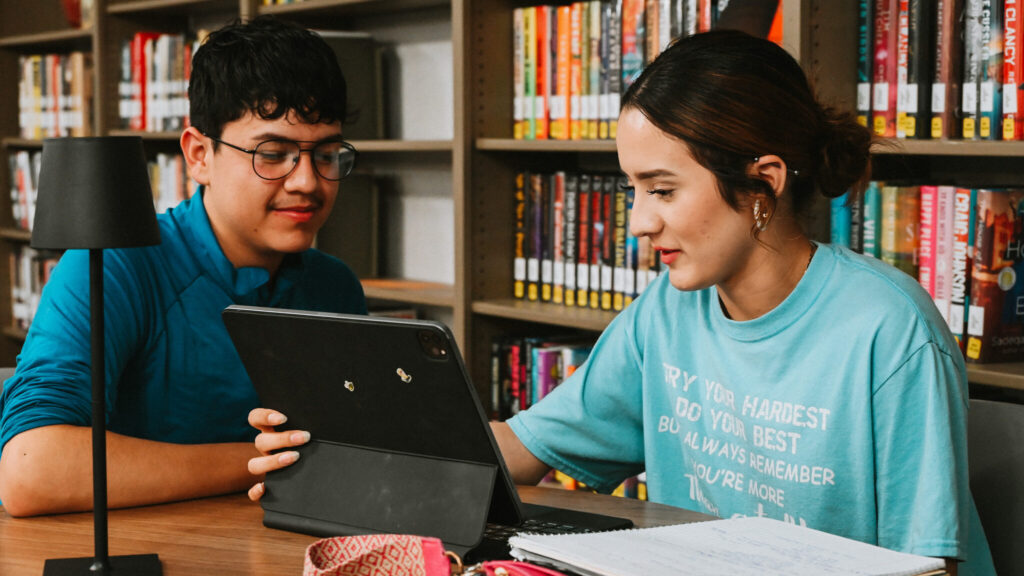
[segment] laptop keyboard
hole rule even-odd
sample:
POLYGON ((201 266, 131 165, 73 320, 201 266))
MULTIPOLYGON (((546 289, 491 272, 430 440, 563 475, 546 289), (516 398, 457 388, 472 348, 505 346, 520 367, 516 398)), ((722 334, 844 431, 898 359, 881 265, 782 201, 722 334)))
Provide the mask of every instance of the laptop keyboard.
POLYGON ((512 536, 520 532, 525 532, 549 534, 585 533, 593 530, 579 526, 535 519, 527 519, 521 524, 516 526, 488 523, 485 529, 484 536, 485 540, 507 541, 512 536))

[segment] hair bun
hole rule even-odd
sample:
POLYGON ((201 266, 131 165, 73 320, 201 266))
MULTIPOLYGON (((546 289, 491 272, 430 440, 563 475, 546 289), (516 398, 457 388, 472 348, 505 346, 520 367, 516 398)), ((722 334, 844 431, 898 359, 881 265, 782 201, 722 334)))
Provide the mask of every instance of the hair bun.
POLYGON ((825 197, 834 198, 841 196, 852 188, 859 193, 870 177, 870 152, 873 136, 870 130, 858 123, 852 113, 838 110, 830 107, 824 107, 821 112, 821 124, 817 140, 818 150, 810 156, 818 159, 818 164, 813 171, 816 187, 825 197))

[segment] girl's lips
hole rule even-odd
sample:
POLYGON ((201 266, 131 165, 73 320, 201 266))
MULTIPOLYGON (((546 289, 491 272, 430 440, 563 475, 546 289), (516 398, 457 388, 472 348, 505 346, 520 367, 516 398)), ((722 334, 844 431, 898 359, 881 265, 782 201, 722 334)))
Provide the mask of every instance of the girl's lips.
POLYGON ((282 208, 276 209, 277 213, 296 222, 307 222, 312 219, 316 211, 314 207, 296 207, 294 208, 282 208))
POLYGON ((680 250, 657 249, 660 254, 661 260, 665 265, 670 265, 677 257, 680 253, 680 250))

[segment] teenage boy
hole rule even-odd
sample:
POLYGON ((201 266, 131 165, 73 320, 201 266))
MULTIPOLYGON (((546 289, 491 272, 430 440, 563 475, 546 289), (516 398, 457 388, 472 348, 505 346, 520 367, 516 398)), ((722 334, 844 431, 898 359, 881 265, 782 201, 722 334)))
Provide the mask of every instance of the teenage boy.
MULTIPOLYGON (((256 453, 246 417, 258 399, 222 322, 220 312, 231 303, 365 314, 361 285, 347 265, 310 247, 334 205, 340 181, 352 170, 356 152, 341 136, 346 107, 346 85, 332 49, 313 32, 263 16, 247 23, 236 22, 210 34, 193 59, 189 91, 191 125, 179 138, 189 173, 201 187, 193 197, 158 217, 162 240, 160 246, 108 251, 105 257, 106 338, 109 498, 110 507, 143 505, 243 490, 254 482, 245 465, 256 453)), ((0 397, 0 497, 8 514, 19 516, 86 510, 92 505, 90 413, 88 252, 67 251, 47 286, 12 377, 0 397)))

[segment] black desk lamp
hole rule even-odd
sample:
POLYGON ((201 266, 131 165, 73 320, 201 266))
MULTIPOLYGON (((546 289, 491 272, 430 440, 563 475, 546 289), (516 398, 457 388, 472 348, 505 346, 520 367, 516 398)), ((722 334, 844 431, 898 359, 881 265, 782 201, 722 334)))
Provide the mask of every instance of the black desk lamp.
POLYGON ((31 247, 41 249, 89 249, 92 410, 92 432, 94 511, 94 558, 47 559, 43 575, 81 575, 162 574, 161 565, 157 554, 108 557, 105 380, 104 348, 103 249, 157 245, 160 240, 141 137, 95 137, 91 138, 57 138, 44 140, 31 247))

